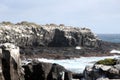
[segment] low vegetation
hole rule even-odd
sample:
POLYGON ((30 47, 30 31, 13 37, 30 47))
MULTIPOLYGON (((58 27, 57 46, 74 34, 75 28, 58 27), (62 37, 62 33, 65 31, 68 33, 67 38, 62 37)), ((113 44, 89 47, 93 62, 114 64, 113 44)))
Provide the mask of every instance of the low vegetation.
POLYGON ((115 65, 116 63, 116 59, 106 58, 108 59, 101 60, 95 63, 97 64, 110 65, 115 65))
POLYGON ((8 21, 4 22, 6 21, 3 21, 2 24, 7 25, 12 25, 14 24, 8 21))

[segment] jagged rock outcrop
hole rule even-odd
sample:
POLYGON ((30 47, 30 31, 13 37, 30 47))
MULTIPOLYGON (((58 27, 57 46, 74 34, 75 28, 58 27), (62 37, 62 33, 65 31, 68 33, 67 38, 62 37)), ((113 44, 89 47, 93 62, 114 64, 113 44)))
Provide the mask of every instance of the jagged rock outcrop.
POLYGON ((24 74, 22 66, 21 68, 21 63, 19 51, 19 47, 18 47, 14 45, 9 43, 4 43, 6 44, 1 44, 0 47, 0 80, 24 80, 24 74))
POLYGON ((59 25, 52 24, 48 25, 50 24, 44 25, 38 25, 33 23, 23 22, 15 24, 13 24, 9 22, 2 22, 4 23, 0 23, 0 43, 7 43, 5 42, 13 43, 21 47, 32 46, 42 46, 59 47, 65 47, 74 46, 91 47, 100 47, 100 40, 92 33, 90 29, 86 28, 77 28, 69 26, 65 26, 62 24, 58 26, 59 25))
POLYGON ((97 63, 93 66, 86 66, 86 67, 83 74, 85 79, 86 80, 119 80, 120 78, 120 62, 119 64, 120 59, 108 59, 107 63, 106 60, 104 63, 103 61, 101 62, 105 64, 97 64, 97 63), (116 62, 111 62, 114 61, 116 62))
POLYGON ((72 78, 72 74, 71 72, 67 70, 63 67, 61 65, 49 63, 40 62, 36 60, 34 60, 30 62, 24 62, 27 64, 22 64, 20 57, 19 51, 19 47, 16 46, 10 43, 4 43, 6 44, 1 44, 0 47, 0 80, 71 80, 72 78))
POLYGON ((47 63, 36 61, 33 60, 33 61, 26 65, 23 65, 23 66, 25 70, 25 80, 71 80, 72 79, 72 75, 70 71, 68 71, 63 67, 57 64, 47 63))

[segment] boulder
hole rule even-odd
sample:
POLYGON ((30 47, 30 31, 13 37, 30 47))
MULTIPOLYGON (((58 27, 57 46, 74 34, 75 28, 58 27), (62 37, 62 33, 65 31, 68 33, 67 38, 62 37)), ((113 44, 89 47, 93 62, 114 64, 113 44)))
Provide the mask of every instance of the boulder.
POLYGON ((23 65, 23 67, 25 70, 25 80, 71 80, 72 79, 71 72, 68 71, 63 67, 57 64, 46 63, 42 62, 36 61, 33 60, 33 61, 26 65, 23 65))
POLYGON ((120 64, 118 64, 114 65, 115 68, 119 70, 120 70, 120 64))
POLYGON ((86 66, 86 67, 83 74, 85 79, 88 80, 108 80, 106 79, 110 80, 108 79, 112 80, 116 80, 115 79, 119 80, 120 78, 120 67, 119 69, 120 65, 120 64, 119 64, 117 59, 106 59, 104 60, 98 61, 95 65, 90 67, 88 66, 86 66), (113 65, 113 62, 110 61, 117 61, 115 62, 114 63, 113 65), (98 64, 98 62, 101 62, 101 64, 98 64), (107 62, 108 61, 110 62, 107 62))
POLYGON ((23 66, 23 67, 25 71, 25 80, 47 80, 48 73, 50 72, 52 65, 53 64, 47 63, 42 63, 38 62, 34 61, 36 62, 33 61, 32 62, 28 64, 23 66))
POLYGON ((24 80, 24 74, 22 66, 21 68, 21 63, 19 51, 19 47, 16 46, 12 44, 8 43, 3 43, 5 44, 1 44, 0 49, 0 80, 24 80))

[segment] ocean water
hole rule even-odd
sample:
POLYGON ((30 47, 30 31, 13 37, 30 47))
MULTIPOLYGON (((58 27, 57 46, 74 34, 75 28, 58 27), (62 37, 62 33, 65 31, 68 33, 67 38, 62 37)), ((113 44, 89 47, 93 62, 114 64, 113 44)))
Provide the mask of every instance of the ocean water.
POLYGON ((39 58, 38 60, 43 62, 56 63, 65 67, 66 69, 71 71, 75 73, 83 73, 84 70, 86 66, 93 66, 91 65, 95 64, 96 61, 102 60, 106 58, 116 58, 120 57, 117 55, 113 55, 115 56, 111 56, 99 57, 84 57, 69 59, 55 60, 51 59, 39 58))
POLYGON ((120 43, 120 34, 97 34, 98 37, 104 41, 112 42, 119 43, 120 43))

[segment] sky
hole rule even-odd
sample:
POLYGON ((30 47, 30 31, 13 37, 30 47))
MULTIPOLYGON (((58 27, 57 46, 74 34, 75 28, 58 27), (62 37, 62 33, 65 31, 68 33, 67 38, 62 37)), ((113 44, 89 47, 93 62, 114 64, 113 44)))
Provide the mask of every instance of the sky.
POLYGON ((33 22, 39 24, 47 24, 54 23, 59 25, 60 24, 64 24, 68 26, 81 27, 85 27, 89 28, 95 33, 109 33, 111 34, 120 33, 120 0, 0 0, 0 22, 5 21, 9 21, 13 23, 15 23, 23 21, 33 22))

